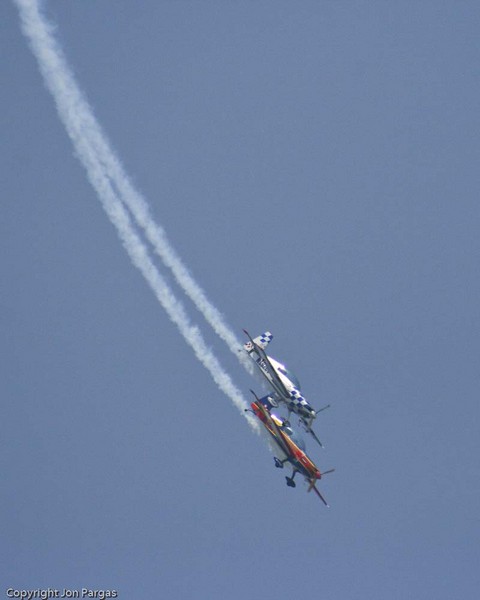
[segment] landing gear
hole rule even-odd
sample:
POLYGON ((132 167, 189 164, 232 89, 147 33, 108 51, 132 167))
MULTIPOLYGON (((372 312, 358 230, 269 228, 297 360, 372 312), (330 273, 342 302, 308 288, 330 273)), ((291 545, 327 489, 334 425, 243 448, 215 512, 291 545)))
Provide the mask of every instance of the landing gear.
POLYGON ((288 427, 292 426, 291 425, 290 421, 291 411, 289 408, 287 418, 285 419, 283 419, 282 425, 288 427))
POLYGON ((285 461, 286 460, 282 461, 276 457, 274 457, 275 466, 278 468, 283 468, 284 466, 285 461))
POLYGON ((286 476, 286 480, 288 488, 289 487, 296 487, 296 482, 295 484, 294 478, 296 474, 299 471, 294 470, 291 477, 286 476))

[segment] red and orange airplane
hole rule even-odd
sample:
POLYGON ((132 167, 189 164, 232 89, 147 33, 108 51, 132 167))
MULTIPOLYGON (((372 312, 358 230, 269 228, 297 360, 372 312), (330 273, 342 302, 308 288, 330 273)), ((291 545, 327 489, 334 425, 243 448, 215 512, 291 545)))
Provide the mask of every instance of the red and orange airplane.
POLYGON ((259 399, 253 391, 252 392, 255 397, 255 401, 251 403, 251 410, 260 420, 282 454, 283 458, 274 457, 275 465, 278 468, 283 468, 285 463, 289 462, 293 470, 291 477, 286 477, 288 487, 295 487, 295 483, 294 478, 297 473, 301 473, 309 483, 308 493, 313 489, 326 506, 329 506, 324 498, 316 486, 316 482, 324 475, 335 470, 331 469, 322 473, 311 459, 307 456, 302 438, 298 436, 290 426, 289 422, 280 419, 275 415, 270 412, 271 404, 269 400, 269 396, 259 399))

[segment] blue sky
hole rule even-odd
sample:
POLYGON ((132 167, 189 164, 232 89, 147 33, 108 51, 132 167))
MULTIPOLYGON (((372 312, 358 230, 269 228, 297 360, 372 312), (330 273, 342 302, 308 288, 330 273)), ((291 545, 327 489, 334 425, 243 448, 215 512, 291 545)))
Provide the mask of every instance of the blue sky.
MULTIPOLYGON (((242 2, 50 2, 45 6, 74 73, 126 169, 192 273, 240 338, 242 326, 254 333, 269 329, 276 335, 270 352, 297 372, 306 395, 316 407, 332 403, 316 427, 327 449, 309 448, 321 469, 337 468, 320 487, 332 506, 328 511, 300 485, 289 490, 265 446, 195 358, 124 251, 76 157, 21 30, 13 2, 0 4, 3 82, 0 109, 4 142, 1 152, 5 215, 1 222, 3 431, 2 440, 2 587, 117 588, 120 598, 279 598, 317 594, 336 600, 472 598, 479 588, 478 435, 479 83, 479 6, 470 2, 242 2)), ((251 379, 183 296, 188 312, 245 396, 261 382, 251 379)))

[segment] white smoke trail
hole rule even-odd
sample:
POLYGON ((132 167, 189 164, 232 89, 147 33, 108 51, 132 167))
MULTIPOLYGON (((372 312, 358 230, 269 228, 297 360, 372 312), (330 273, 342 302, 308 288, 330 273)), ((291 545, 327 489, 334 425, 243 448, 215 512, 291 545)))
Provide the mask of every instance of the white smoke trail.
POLYGON ((137 223, 144 231, 147 238, 162 261, 164 265, 171 269, 175 279, 219 337, 225 342, 232 353, 236 356, 247 371, 253 375, 253 367, 236 336, 227 325, 221 313, 210 301, 192 276, 187 268, 170 243, 163 228, 152 217, 147 203, 143 196, 134 188, 118 159, 107 142, 98 131, 91 131, 92 135, 107 170, 118 191, 121 198, 131 212, 137 223))
POLYGON ((86 169, 88 177, 133 263, 141 272, 170 318, 194 352, 199 361, 206 367, 219 387, 232 401, 247 418, 252 428, 257 429, 255 421, 243 410, 248 406, 241 393, 224 370, 215 356, 207 346, 198 328, 191 325, 185 311, 152 261, 145 246, 134 229, 129 216, 117 195, 105 170, 105 165, 98 153, 98 148, 85 133, 94 122, 95 132, 103 139, 102 133, 85 98, 81 92, 65 59, 62 51, 52 34, 50 25, 41 14, 37 0, 14 0, 19 9, 23 31, 37 60, 46 85, 54 98, 59 116, 64 125, 76 151, 78 157, 86 169))
POLYGON ((83 134, 89 138, 91 143, 96 149, 97 156, 102 162, 108 175, 122 200, 131 212, 137 223, 145 232, 147 238, 165 265, 170 268, 177 282, 221 339, 225 342, 249 373, 253 373, 253 367, 235 335, 226 323, 220 311, 210 302, 205 293, 194 279, 187 268, 170 243, 163 228, 151 216, 148 204, 142 195, 134 188, 119 159, 110 145, 106 136, 85 100, 82 105, 83 134))

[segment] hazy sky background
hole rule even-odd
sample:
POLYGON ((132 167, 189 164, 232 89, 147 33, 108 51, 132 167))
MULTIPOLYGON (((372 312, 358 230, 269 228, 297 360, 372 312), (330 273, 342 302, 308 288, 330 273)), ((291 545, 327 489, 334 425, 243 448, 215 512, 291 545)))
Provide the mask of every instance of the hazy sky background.
MULTIPOLYGON (((332 508, 326 509, 302 484, 290 490, 267 449, 199 363, 128 258, 78 162, 21 30, 13 2, 0 3, 2 90, 0 97, 2 186, 4 215, 0 222, 2 396, 1 587, 118 589, 120 598, 220 599, 318 597, 334 600, 475 599, 480 585, 479 542, 479 204, 480 6, 474 2, 312 2, 54 1, 46 3, 46 10, 78 80, 126 168, 191 272, 242 339, 242 326, 256 334, 269 328, 275 335, 270 351, 298 374, 305 394, 315 407, 333 404, 318 420, 317 431, 327 449, 308 448, 321 469, 336 468, 319 486, 332 508)), ((249 387, 262 391, 188 302, 184 304, 247 399, 249 387)))

